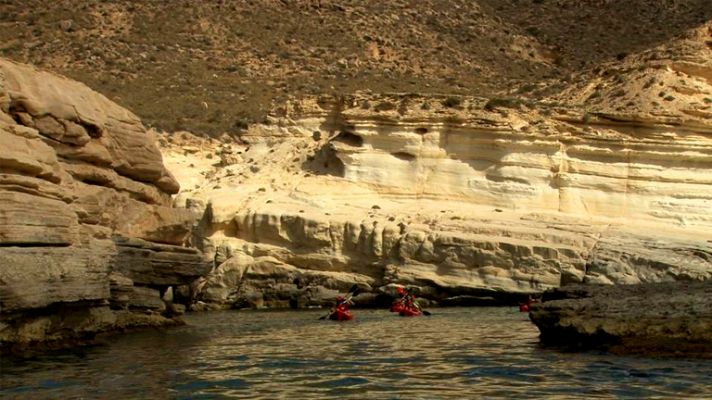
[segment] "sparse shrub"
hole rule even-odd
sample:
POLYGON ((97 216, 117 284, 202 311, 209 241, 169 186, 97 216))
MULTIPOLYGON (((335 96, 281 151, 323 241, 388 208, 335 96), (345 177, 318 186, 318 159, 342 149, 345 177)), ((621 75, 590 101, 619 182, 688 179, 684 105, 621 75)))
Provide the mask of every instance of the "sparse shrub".
POLYGON ((596 90, 586 99, 589 100, 600 97, 601 93, 597 90, 596 90))
POLYGON ((712 104, 712 98, 708 98, 710 97, 706 98, 703 99, 704 103, 708 104, 712 104))
POLYGON ((666 92, 662 91, 658 93, 659 98, 660 97, 664 97, 666 96, 666 92))
POLYGON ((450 108, 458 107, 461 103, 461 99, 457 97, 452 97, 452 96, 447 98, 442 102, 443 106, 450 108))
POLYGON ((382 101, 374 107, 374 110, 379 112, 382 111, 389 111, 395 109, 396 107, 394 104, 388 101, 382 101))
POLYGON ((234 128, 241 131, 247 130, 247 129, 249 125, 249 121, 245 118, 239 118, 234 122, 233 127, 234 128))
POLYGON ((485 104, 484 108, 489 111, 493 111, 495 109, 499 107, 514 108, 518 109, 526 102, 522 100, 514 98, 492 98, 485 104))
POLYGON ((430 106, 428 102, 423 102, 421 105, 421 109, 424 110, 429 110, 430 108, 430 106))
POLYGON ((673 101, 675 98, 673 96, 669 95, 665 97, 664 100, 667 101, 673 101))
POLYGON ((540 31, 536 26, 529 26, 524 30, 532 36, 536 36, 539 35, 540 31))

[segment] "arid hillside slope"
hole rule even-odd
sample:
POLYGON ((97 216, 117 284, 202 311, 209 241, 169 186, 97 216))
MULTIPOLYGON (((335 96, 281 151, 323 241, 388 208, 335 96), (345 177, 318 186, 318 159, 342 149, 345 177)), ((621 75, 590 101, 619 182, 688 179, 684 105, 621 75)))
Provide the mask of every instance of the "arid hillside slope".
POLYGON ((545 87, 551 88, 574 72, 667 42, 673 37, 712 18, 712 8, 708 0, 447 0, 339 1, 331 0, 171 1, 11 0, 0 2, 0 55, 35 65, 75 78, 135 111, 148 124, 167 130, 187 129, 194 132, 215 133, 240 131, 248 122, 261 121, 271 102, 291 96, 351 93, 359 89, 386 92, 448 93, 487 96, 519 89, 520 94, 545 87))

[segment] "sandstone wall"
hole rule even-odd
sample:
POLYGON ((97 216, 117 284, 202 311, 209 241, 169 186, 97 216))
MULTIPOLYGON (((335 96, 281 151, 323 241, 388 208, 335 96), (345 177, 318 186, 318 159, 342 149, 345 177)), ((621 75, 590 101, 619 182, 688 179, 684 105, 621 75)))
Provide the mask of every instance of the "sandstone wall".
POLYGON ((182 247, 191 227, 191 213, 171 207, 171 194, 177 193, 179 185, 162 164, 161 154, 136 116, 81 84, 34 68, 0 59, 0 343, 7 345, 75 339, 113 328, 138 323, 161 323, 160 318, 136 320, 129 311, 152 309, 144 303, 162 304, 159 292, 172 285, 188 283, 209 270, 200 252, 182 247), (152 301, 138 301, 134 291, 155 290, 152 301), (123 281, 123 293, 112 282, 123 281), (137 261, 147 265, 137 268, 137 261))

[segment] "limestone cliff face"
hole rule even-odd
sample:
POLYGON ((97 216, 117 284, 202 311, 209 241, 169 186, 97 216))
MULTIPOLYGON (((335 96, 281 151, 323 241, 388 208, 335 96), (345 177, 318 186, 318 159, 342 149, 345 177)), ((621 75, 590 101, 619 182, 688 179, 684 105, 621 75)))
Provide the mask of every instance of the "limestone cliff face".
POLYGON ((355 282, 386 294, 393 283, 419 286, 424 297, 450 304, 522 295, 573 282, 614 284, 682 280, 705 280, 712 277, 712 118, 711 52, 702 36, 684 40, 698 55, 671 59, 660 52, 638 55, 619 65, 606 67, 541 103, 509 98, 425 97, 412 94, 382 96, 368 94, 295 100, 278 109, 267 124, 252 127, 241 137, 243 144, 166 136, 163 140, 167 166, 190 183, 176 200, 206 210, 194 241, 215 256, 218 267, 199 287, 204 302, 234 305, 320 304, 329 296, 355 282), (589 101, 588 82, 597 94, 589 101))
POLYGON ((160 323, 160 319, 146 317, 139 321, 127 310, 164 309, 159 292, 169 286, 189 282, 206 271, 207 266, 197 251, 181 247, 191 227, 191 213, 171 207, 171 195, 179 191, 179 185, 163 165, 160 153, 136 116, 79 83, 23 65, 0 59, 0 342, 4 345, 80 338, 85 335, 137 323, 160 323), (176 274, 176 269, 187 270, 176 274))

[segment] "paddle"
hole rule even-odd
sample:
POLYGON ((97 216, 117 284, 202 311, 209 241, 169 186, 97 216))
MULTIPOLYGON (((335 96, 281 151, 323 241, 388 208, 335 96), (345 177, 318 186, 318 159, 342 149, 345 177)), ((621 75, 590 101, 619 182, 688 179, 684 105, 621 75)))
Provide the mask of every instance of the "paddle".
MULTIPOLYGON (((360 289, 357 284, 354 284, 349 290, 346 296, 343 301, 343 303, 345 303, 349 301, 355 296, 356 296, 360 293, 360 289)), ((334 312, 334 308, 332 308, 327 315, 320 317, 319 320, 323 320, 327 318, 334 312)))
POLYGON ((417 301, 414 301, 413 303, 418 310, 424 315, 427 316, 431 316, 431 313, 428 311, 422 309, 417 303, 417 301))
MULTIPOLYGON (((425 310, 423 310, 417 302, 417 298, 416 300, 414 294, 412 303, 418 311, 420 311, 423 315, 427 316, 431 316, 431 313, 425 310)), ((407 290, 406 294, 403 299, 404 299, 409 295, 411 294, 407 290)))

